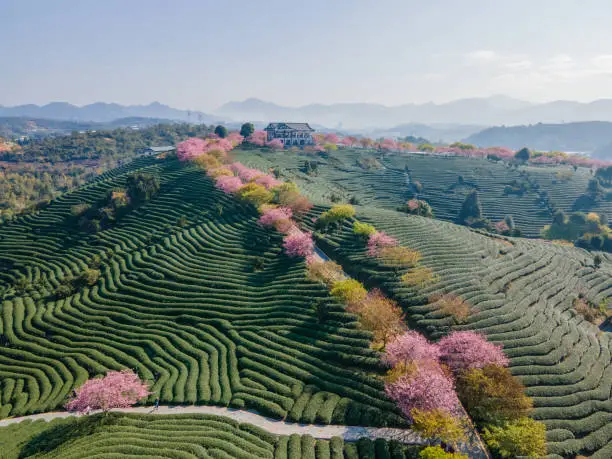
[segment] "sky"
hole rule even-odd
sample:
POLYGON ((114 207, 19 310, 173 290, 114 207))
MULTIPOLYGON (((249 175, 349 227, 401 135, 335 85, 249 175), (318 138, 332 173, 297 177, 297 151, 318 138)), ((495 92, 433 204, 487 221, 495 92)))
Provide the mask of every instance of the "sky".
POLYGON ((365 102, 392 105, 433 102, 438 103, 463 98, 501 94, 535 102, 563 99, 585 101, 612 97, 612 1, 608 0, 319 0, 298 1, 282 0, 0 0, 0 105, 64 101, 79 105, 100 101, 127 104, 146 104, 156 100, 177 108, 213 111, 224 103, 254 97, 289 107, 314 103, 365 102))

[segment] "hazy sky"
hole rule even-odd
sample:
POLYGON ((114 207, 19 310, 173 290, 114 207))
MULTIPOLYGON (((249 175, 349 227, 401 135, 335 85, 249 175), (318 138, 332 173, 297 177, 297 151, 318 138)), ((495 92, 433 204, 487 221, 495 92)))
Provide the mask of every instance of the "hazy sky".
POLYGON ((98 101, 141 104, 157 100, 179 108, 213 110, 228 101, 255 97, 285 105, 300 105, 309 103, 368 102, 396 105, 411 102, 442 102, 459 98, 503 94, 535 101, 566 99, 586 101, 601 98, 612 98, 612 0, 301 0, 0 0, 0 105, 65 101, 80 105, 98 101))

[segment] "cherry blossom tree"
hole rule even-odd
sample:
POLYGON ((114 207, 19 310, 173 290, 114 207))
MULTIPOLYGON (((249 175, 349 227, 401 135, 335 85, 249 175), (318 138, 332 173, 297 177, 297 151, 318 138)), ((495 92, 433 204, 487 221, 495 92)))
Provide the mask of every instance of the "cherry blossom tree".
POLYGON ((230 167, 236 174, 238 176, 245 182, 249 182, 265 174, 259 170, 246 167, 241 162, 235 162, 230 165, 230 167))
POLYGON ((423 335, 415 331, 408 331, 392 340, 386 347, 385 352, 384 361, 391 366, 394 366, 401 362, 407 362, 429 360, 437 362, 440 357, 440 351, 437 345, 429 342, 423 335))
POLYGON ((337 134, 333 133, 328 133, 324 135, 324 141, 325 143, 329 143, 336 144, 340 142, 340 140, 337 134))
POLYGON ((385 392, 398 406, 406 416, 412 419, 412 410, 416 409, 424 411, 441 410, 451 413, 457 413, 459 402, 455 392, 453 379, 445 374, 439 366, 433 362, 421 361, 415 365, 411 366, 406 373, 385 386, 385 392))
POLYGON ((398 241, 394 238, 381 231, 377 231, 376 233, 372 234, 369 238, 367 246, 368 246, 368 256, 375 257, 379 255, 381 250, 386 247, 392 247, 397 245, 398 241))
POLYGON ((481 368, 488 365, 507 366, 510 362, 502 350, 502 346, 487 341, 486 337, 478 333, 470 331, 458 331, 451 333, 440 340, 438 345, 440 349, 440 357, 441 361, 450 367, 455 372, 466 369, 481 368))
POLYGON ((243 182, 239 177, 233 176, 221 176, 216 179, 216 187, 223 191, 224 193, 229 194, 233 193, 239 190, 243 186, 243 182))
POLYGON ((205 140, 199 138, 190 138, 177 144, 177 156, 179 160, 183 161, 192 159, 199 155, 204 153, 207 144, 205 140))
POLYGON ((255 181, 256 184, 262 185, 268 190, 277 186, 281 185, 283 182, 278 180, 272 176, 268 174, 264 174, 256 178, 255 181))
POLYGON ((261 130, 255 130, 251 135, 246 138, 246 141, 254 145, 262 147, 264 146, 267 140, 267 134, 265 131, 261 130))
POLYGON ((292 218, 293 214, 292 210, 287 207, 278 207, 274 208, 269 208, 264 210, 261 216, 258 220, 258 223, 263 226, 273 226, 280 220, 289 220, 292 218))
POLYGON ((308 257, 312 255, 314 251, 314 243, 311 232, 296 231, 286 236, 283 241, 283 246, 286 254, 291 257, 301 256, 302 257, 308 257))
POLYGON ((234 148, 239 145, 244 141, 244 137, 237 132, 232 132, 228 134, 227 139, 232 145, 234 148))
POLYGON ((266 146, 274 150, 280 150, 284 148, 284 146, 283 142, 279 139, 274 139, 266 143, 266 146))
POLYGON ((92 410, 102 410, 105 412, 114 408, 126 408, 132 406, 141 399, 147 396, 151 393, 148 388, 148 385, 140 380, 136 374, 130 370, 124 370, 122 371, 110 371, 102 378, 94 378, 87 381, 75 391, 76 395, 67 403, 66 408, 70 411, 76 411, 80 413, 86 413, 92 410))

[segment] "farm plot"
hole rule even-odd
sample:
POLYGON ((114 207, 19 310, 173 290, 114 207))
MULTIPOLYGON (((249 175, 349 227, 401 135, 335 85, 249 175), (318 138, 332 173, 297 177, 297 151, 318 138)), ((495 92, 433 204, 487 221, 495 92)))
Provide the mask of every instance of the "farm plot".
POLYGON ((610 297, 612 293, 612 264, 606 261, 596 270, 593 265, 593 255, 583 250, 536 241, 517 239, 504 240, 479 234, 465 228, 439 221, 363 207, 358 209, 357 216, 399 239, 401 244, 420 251, 423 256, 422 263, 440 276, 440 282, 419 291, 402 285, 399 272, 383 267, 366 255, 365 248, 356 242, 348 224, 337 234, 323 236, 319 243, 330 256, 344 261, 343 266, 352 274, 371 286, 382 286, 405 307, 409 324, 436 339, 452 329, 469 329, 483 332, 493 341, 501 343, 511 360, 511 371, 522 379, 535 403, 534 417, 547 425, 550 452, 567 457, 577 454, 609 456, 612 439, 612 383, 611 336, 584 320, 572 309, 572 301, 580 291, 596 302, 610 297), (466 323, 459 324, 450 316, 442 314, 427 299, 435 293, 452 293, 472 304, 472 312, 466 323))
POLYGON ((71 419, 55 420, 49 423, 43 421, 25 422, 0 429, 0 456, 4 459, 15 459, 34 455, 41 458, 76 459, 86 457, 163 457, 175 459, 202 458, 211 457, 245 459, 300 459, 304 458, 317 459, 383 459, 388 458, 405 459, 416 456, 418 448, 405 446, 393 441, 363 439, 355 443, 345 443, 339 436, 328 440, 316 439, 309 435, 278 436, 252 425, 237 422, 223 417, 208 415, 134 415, 112 413, 103 419, 97 416, 79 420, 71 419))
POLYGON ((70 194, 35 216, 24 218, 0 228, 0 260, 11 268, 4 272, 5 299, 0 320, 0 417, 45 411, 61 406, 72 389, 88 378, 111 369, 132 368, 149 381, 162 403, 202 403, 251 408, 263 414, 295 421, 359 425, 381 425, 402 423, 394 406, 384 395, 382 381, 368 374, 381 371, 378 355, 369 348, 370 334, 358 329, 356 318, 330 299, 325 288, 305 279, 305 265, 281 254, 281 236, 257 226, 255 212, 219 192, 201 170, 172 161, 154 163, 141 170, 158 171, 162 184, 158 195, 117 222, 115 226, 94 235, 77 234, 68 222, 69 208, 80 201, 93 201, 126 179, 118 176, 70 194), (50 294, 63 277, 83 270, 94 254, 104 254, 99 282, 61 300, 50 294), (14 293, 9 286, 21 274, 38 286, 27 293, 14 293), (319 324, 315 305, 329 304, 329 319, 319 324), (175 224, 183 216, 188 221, 182 226, 175 224))

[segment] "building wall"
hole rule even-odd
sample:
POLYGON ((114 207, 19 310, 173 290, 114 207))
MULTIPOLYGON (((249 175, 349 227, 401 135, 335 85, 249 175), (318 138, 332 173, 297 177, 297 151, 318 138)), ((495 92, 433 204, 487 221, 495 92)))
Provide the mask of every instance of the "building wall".
POLYGON ((290 146, 294 146, 313 145, 314 143, 313 139, 311 134, 299 131, 276 130, 274 131, 267 131, 268 135, 268 141, 275 139, 278 139, 282 141, 284 145, 290 146))

